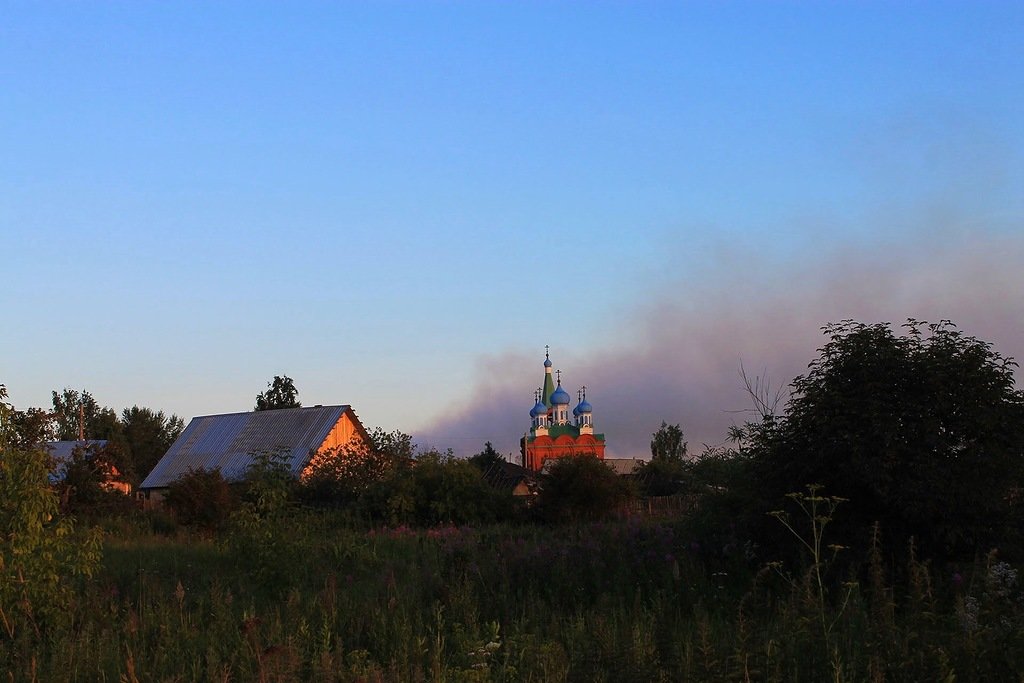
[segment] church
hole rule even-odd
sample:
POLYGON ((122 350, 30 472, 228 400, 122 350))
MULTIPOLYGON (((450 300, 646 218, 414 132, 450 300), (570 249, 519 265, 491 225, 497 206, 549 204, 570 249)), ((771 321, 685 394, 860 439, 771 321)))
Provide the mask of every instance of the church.
POLYGON ((536 390, 534 396, 535 405, 530 411, 531 427, 521 440, 522 466, 536 473, 542 469, 546 460, 584 455, 592 455, 604 460, 605 452, 605 435, 594 433, 592 405, 587 401, 585 385, 578 392, 578 402, 571 412, 571 420, 569 408, 571 397, 561 384, 561 371, 553 373, 551 360, 546 349, 544 365, 544 378, 542 387, 536 390))

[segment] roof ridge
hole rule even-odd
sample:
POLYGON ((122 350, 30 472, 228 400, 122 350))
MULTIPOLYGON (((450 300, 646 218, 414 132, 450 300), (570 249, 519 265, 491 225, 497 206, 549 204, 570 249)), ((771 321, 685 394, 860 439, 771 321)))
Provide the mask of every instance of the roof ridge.
POLYGON ((272 413, 286 411, 319 410, 337 408, 350 409, 352 404, 341 404, 304 406, 296 408, 287 408, 263 410, 257 410, 239 411, 224 413, 217 413, 193 416, 191 419, 197 419, 201 418, 262 413, 272 413))

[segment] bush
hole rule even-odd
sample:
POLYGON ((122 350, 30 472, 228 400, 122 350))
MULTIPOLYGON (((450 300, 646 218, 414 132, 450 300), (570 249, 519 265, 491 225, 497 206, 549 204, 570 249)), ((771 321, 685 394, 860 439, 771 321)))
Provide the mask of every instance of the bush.
POLYGON ((253 459, 246 471, 241 487, 241 499, 252 512, 262 517, 272 517, 280 514, 291 500, 295 485, 288 462, 291 456, 277 451, 251 453, 253 459))
POLYGON ((413 459, 412 436, 399 431, 387 432, 378 427, 371 430, 368 441, 354 438, 347 444, 315 455, 302 474, 298 493, 305 502, 317 505, 343 506, 356 502, 372 488, 376 487, 398 470, 407 466, 413 459))
POLYGON ((236 505, 235 498, 228 483, 217 468, 209 470, 201 469, 191 469, 169 485, 164 502, 180 524, 211 530, 219 529, 226 523, 236 505))
POLYGON ((507 519, 512 513, 511 495, 496 491, 487 484, 478 468, 471 462, 455 458, 450 455, 431 452, 420 456, 412 466, 395 468, 388 476, 368 488, 360 500, 360 506, 367 516, 391 524, 414 524, 425 526, 444 524, 480 524, 507 519))

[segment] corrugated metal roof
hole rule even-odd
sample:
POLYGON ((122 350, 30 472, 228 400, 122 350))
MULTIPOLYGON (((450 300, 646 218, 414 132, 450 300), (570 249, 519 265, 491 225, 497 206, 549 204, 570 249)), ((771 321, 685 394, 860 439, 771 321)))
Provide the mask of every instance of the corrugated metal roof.
POLYGON ((335 405, 194 417, 179 437, 142 483, 141 488, 164 488, 191 469, 219 469, 227 480, 240 480, 252 461, 254 454, 276 451, 288 457, 293 475, 298 476, 307 463, 311 454, 321 446, 331 430, 350 407, 346 405, 335 405))

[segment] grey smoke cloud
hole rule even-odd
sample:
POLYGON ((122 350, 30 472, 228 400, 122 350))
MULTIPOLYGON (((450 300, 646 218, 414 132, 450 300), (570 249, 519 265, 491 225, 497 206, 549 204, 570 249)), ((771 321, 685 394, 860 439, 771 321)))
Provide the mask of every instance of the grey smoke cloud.
MULTIPOLYGON (((806 368, 824 341, 820 328, 826 323, 850 318, 865 322, 950 319, 969 334, 992 343, 1002 355, 1024 357, 1024 226, 1014 233, 979 235, 962 230, 917 235, 917 239, 871 247, 852 246, 792 263, 762 263, 752 255, 726 254, 699 276, 655 285, 632 311, 615 315, 629 333, 609 334, 605 345, 581 354, 573 349, 573 339, 537 340, 552 345, 552 359, 570 393, 586 383, 597 431, 606 433, 610 457, 647 456, 651 435, 663 422, 680 423, 694 452, 704 444, 722 444, 730 425, 742 423, 751 404, 739 375, 741 362, 749 376, 766 375, 774 386, 785 386, 806 368)), ((518 452, 518 440, 528 427, 532 391, 543 379, 543 349, 486 355, 477 362, 478 383, 469 402, 455 406, 415 436, 420 443, 453 450, 461 456, 478 452, 489 439, 501 453, 518 452)))

